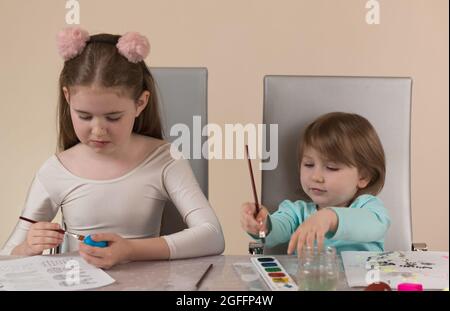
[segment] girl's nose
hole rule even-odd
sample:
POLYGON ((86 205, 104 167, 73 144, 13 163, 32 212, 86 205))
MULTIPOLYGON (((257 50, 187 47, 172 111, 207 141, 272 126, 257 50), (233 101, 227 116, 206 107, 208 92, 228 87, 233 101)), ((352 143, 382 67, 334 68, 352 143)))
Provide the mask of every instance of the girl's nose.
POLYGON ((324 182, 323 174, 322 174, 320 170, 315 170, 313 174, 312 175, 312 180, 316 182, 324 182))
POLYGON ((94 123, 92 127, 92 134, 97 137, 101 137, 105 135, 106 133, 106 128, 103 123, 98 121, 94 121, 94 123))

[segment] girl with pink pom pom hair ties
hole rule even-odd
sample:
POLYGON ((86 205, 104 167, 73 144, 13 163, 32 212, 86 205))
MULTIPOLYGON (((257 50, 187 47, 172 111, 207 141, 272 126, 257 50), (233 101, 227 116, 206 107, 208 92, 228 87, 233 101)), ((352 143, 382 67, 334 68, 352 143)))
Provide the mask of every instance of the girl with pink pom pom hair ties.
POLYGON ((61 30, 57 37, 57 46, 64 63, 59 79, 58 130, 58 152, 50 157, 38 170, 30 187, 22 213, 11 235, 1 250, 0 254, 8 254, 29 256, 42 254, 44 250, 56 247, 61 244, 65 233, 70 251, 79 250, 80 255, 89 263, 101 268, 109 268, 117 264, 131 261, 185 258, 223 253, 225 245, 221 226, 213 210, 198 185, 188 162, 181 154, 174 155, 170 144, 162 139, 162 131, 153 76, 144 62, 151 48, 146 37, 134 31, 123 35, 101 34, 92 35, 77 26, 61 30), (160 224, 165 203, 169 200, 176 206, 188 228, 180 232, 160 237, 160 224), (63 213, 65 231, 56 223, 50 223, 60 208, 63 213), (83 241, 70 236, 87 236, 83 241))

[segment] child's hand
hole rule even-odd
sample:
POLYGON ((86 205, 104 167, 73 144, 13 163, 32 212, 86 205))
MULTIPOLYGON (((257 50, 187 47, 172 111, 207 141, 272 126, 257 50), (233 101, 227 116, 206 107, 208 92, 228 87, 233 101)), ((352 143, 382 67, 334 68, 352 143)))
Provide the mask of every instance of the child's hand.
POLYGON ((91 238, 95 241, 108 241, 108 247, 96 247, 90 246, 80 241, 79 248, 79 252, 82 257, 89 263, 99 268, 108 269, 117 264, 127 262, 131 252, 131 246, 128 240, 123 238, 116 234, 112 233, 100 233, 91 235, 91 238))
POLYGON ((338 219, 336 214, 333 210, 325 208, 325 209, 320 210, 311 216, 302 223, 291 237, 288 247, 288 254, 292 254, 297 246, 297 255, 300 255, 305 244, 309 247, 314 248, 314 243, 317 239, 318 250, 323 247, 324 238, 325 234, 329 231, 336 231, 338 219))
POLYGON ((55 230, 61 229, 60 225, 56 223, 44 222, 38 222, 33 224, 32 224, 27 234, 26 243, 24 250, 26 255, 31 256, 36 255, 40 255, 44 250, 54 248, 63 242, 64 234, 55 230))
POLYGON ((242 204, 241 211, 241 215, 240 219, 242 228, 247 232, 254 235, 258 236, 260 231, 264 231, 268 235, 267 222, 266 220, 269 213, 268 210, 264 206, 260 205, 260 209, 259 213, 255 218, 256 205, 253 203, 247 203, 242 204))

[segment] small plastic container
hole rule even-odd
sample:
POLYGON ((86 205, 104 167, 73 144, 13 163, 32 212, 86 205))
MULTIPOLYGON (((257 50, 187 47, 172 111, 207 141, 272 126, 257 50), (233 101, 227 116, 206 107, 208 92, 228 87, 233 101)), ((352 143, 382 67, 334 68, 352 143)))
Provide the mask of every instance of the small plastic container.
POLYGON ((336 253, 336 249, 332 247, 325 247, 319 250, 316 245, 314 248, 305 247, 299 257, 297 276, 297 282, 300 290, 307 291, 332 291, 336 290, 339 278, 339 261, 336 253))

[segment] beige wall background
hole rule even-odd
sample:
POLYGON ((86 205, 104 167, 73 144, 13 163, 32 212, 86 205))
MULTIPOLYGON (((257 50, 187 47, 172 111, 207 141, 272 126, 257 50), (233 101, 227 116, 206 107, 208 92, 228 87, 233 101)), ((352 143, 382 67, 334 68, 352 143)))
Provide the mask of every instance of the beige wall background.
MULTIPOLYGON (((121 33, 132 30, 140 31, 150 38, 152 48, 147 63, 151 66, 200 66, 209 68, 209 122, 221 125, 228 123, 262 123, 263 77, 267 74, 317 75, 408 76, 413 77, 412 142, 412 208, 414 241, 427 241, 431 250, 448 250, 449 241, 448 156, 449 60, 448 40, 449 4, 447 0, 411 0, 381 1, 381 20, 379 25, 369 25, 365 22, 366 0, 193 0, 117 1, 97 0, 81 1, 81 25, 92 33, 102 32, 121 33)), ((19 215, 34 173, 56 149, 56 108, 57 78, 62 65, 55 48, 55 33, 65 25, 65 0, 30 1, 0 0, 0 149, 0 244, 7 239, 19 215)), ((252 199, 247 167, 244 160, 212 160, 210 164, 210 200, 222 224, 226 240, 226 254, 246 254, 249 239, 240 228, 238 216, 241 203, 252 199)), ((260 185, 260 173, 256 171, 256 182, 260 185)))

